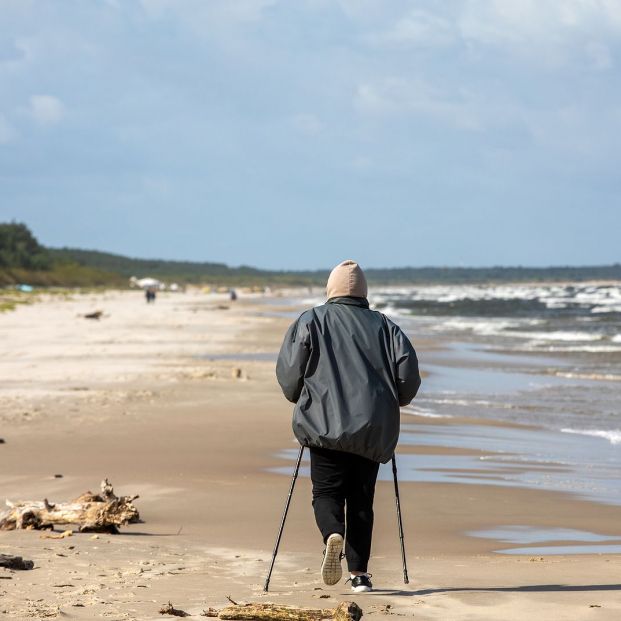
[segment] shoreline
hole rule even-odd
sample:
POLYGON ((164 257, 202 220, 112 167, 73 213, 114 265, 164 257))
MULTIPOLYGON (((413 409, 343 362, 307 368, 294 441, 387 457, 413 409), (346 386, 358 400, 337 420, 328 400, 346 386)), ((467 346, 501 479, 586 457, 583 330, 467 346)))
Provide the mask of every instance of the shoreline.
MULTIPOLYGON (((278 453, 294 445, 290 426, 291 406, 280 396, 271 361, 235 359, 235 355, 277 350, 289 318, 264 316, 270 299, 241 299, 233 304, 201 294, 166 294, 151 308, 129 294, 109 293, 77 300, 33 305, 0 317, 0 328, 13 354, 0 362, 5 381, 0 392, 1 483, 5 498, 68 500, 108 477, 119 494, 141 494, 136 504, 145 523, 127 526, 118 536, 77 534, 65 540, 41 540, 38 532, 0 532, 1 550, 34 559, 38 570, 10 573, 11 580, 0 581, 0 607, 11 618, 40 618, 46 606, 71 618, 155 619, 166 600, 195 615, 208 606, 222 606, 228 593, 236 599, 321 606, 352 597, 346 586, 324 587, 317 572, 322 547, 311 513, 309 480, 299 478, 268 597, 260 591, 289 482, 268 469, 284 467, 278 453), (96 303, 107 306, 109 316, 95 324, 75 315, 96 303), (216 352, 226 359, 197 359, 201 352, 216 352)), ((369 597, 356 597, 366 616, 381 618, 390 612, 420 619, 474 618, 479 619, 521 619, 525 613, 539 618, 586 619, 595 603, 599 619, 614 619, 621 613, 615 576, 621 566, 621 555, 501 555, 494 550, 519 546, 465 533, 511 526, 572 529, 604 536, 617 536, 621 507, 590 502, 559 492, 469 484, 402 481, 401 490, 411 584, 403 589, 391 482, 378 482, 372 565, 378 590, 369 597)), ((406 450, 457 456, 467 449, 414 445, 406 450)), ((424 419, 420 424, 452 425, 455 421, 424 419)))

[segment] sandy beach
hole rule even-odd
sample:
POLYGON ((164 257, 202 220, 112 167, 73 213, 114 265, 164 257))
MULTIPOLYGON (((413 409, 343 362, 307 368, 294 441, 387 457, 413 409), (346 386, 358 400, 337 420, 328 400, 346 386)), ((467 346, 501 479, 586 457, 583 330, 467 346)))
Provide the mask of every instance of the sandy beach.
MULTIPOLYGON (((262 587, 288 486, 291 463, 282 452, 297 448, 290 428, 291 406, 282 396, 274 375, 273 355, 296 308, 283 299, 243 294, 237 302, 198 291, 162 294, 148 307, 139 292, 114 292, 51 296, 0 315, 0 438, 0 487, 2 499, 67 501, 109 479, 118 494, 140 494, 135 503, 144 522, 125 526, 119 535, 77 533, 64 539, 42 539, 40 531, 0 531, 0 553, 17 554, 34 561, 33 571, 0 570, 0 614, 10 619, 163 619, 158 611, 168 600, 197 619, 205 608, 226 606, 228 595, 237 602, 266 601, 325 608, 344 600, 356 600, 368 618, 396 617, 425 620, 611 620, 621 618, 621 554, 500 554, 495 551, 513 547, 500 536, 472 536, 467 533, 524 525, 532 529, 571 529, 609 538, 610 545, 621 545, 621 506, 601 503, 558 491, 471 483, 402 481, 401 490, 411 584, 403 586, 392 482, 379 481, 375 503, 376 521, 371 568, 376 592, 354 596, 343 582, 331 588, 322 584, 319 574, 322 544, 312 516, 308 477, 299 478, 268 595, 262 587), (102 309, 101 320, 84 319, 83 314, 102 309)), ((484 451, 426 443, 402 445, 399 456, 417 455, 485 457, 484 451)), ((404 425, 448 427, 490 424, 468 418, 430 419, 404 413, 404 425)), ((442 346, 425 335, 411 334, 425 372, 426 354, 442 346)), ((505 430, 511 423, 495 423, 505 430)))

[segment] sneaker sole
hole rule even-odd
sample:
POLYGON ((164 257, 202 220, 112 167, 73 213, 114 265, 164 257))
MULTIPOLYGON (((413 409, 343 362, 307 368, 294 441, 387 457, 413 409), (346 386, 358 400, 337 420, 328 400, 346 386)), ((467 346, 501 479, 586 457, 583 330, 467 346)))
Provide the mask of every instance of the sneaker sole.
POLYGON ((343 546, 343 537, 338 534, 332 534, 328 539, 326 543, 326 548, 321 570, 322 579, 326 585, 333 585, 339 582, 342 576, 341 557, 343 546))
POLYGON ((372 590, 372 588, 367 586, 359 586, 357 587, 352 587, 352 591, 358 593, 367 592, 371 592, 372 590))

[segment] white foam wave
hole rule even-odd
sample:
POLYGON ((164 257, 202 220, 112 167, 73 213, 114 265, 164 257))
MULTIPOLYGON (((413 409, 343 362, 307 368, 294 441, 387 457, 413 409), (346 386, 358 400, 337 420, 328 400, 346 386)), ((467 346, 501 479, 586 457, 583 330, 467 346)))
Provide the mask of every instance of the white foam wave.
POLYGON ((583 435, 602 438, 607 440, 614 445, 621 444, 621 430, 596 430, 580 429, 564 428, 560 431, 564 433, 583 435))
POLYGON ((562 377, 570 379, 583 379, 592 380, 615 381, 621 381, 621 375, 613 374, 591 373, 562 372, 561 372, 557 372, 553 374, 558 377, 562 377))
POLYGON ((414 301, 432 301, 448 303, 470 299, 475 301, 484 300, 509 300, 514 299, 539 301, 549 308, 563 308, 573 305, 592 306, 604 308, 621 307, 621 285, 560 284, 556 285, 509 284, 499 285, 482 285, 423 285, 410 288, 382 288, 372 292, 378 297, 395 299, 402 298, 414 301))
POLYGON ((427 409, 413 406, 406 406, 402 408, 407 414, 428 418, 454 418, 450 415, 446 414, 440 414, 427 409))
POLYGON ((547 332, 525 330, 524 328, 540 324, 542 320, 528 320, 482 319, 460 318, 443 321, 432 328, 436 331, 468 331, 479 336, 500 336, 519 339, 527 339, 536 342, 592 342, 602 340, 603 335, 582 331, 563 331, 559 330, 547 332))
POLYGON ((577 353, 616 353, 621 352, 621 347, 605 345, 594 345, 572 346, 555 346, 549 345, 539 342, 533 342, 528 344, 522 349, 519 351, 534 351, 577 353))
POLYGON ((616 305, 610 304, 612 305, 601 305, 595 306, 589 311, 593 314, 612 313, 621 313, 621 305, 616 305))
POLYGON ((441 399, 427 399, 434 403, 443 405, 470 406, 479 406, 496 408, 501 409, 513 409, 513 405, 501 402, 494 402, 486 400, 476 399, 469 400, 465 399, 451 399, 443 398, 441 399))
POLYGON ((572 342, 597 341, 602 339, 602 335, 577 331, 552 331, 548 332, 514 332, 510 333, 510 336, 517 336, 523 338, 528 338, 537 341, 567 341, 572 342))
POLYGON ((517 321, 513 321, 500 319, 476 319, 463 318, 459 319, 452 319, 444 321, 432 328, 437 331, 470 331, 476 334, 484 336, 494 336, 506 334, 506 329, 522 327, 524 324, 517 321))

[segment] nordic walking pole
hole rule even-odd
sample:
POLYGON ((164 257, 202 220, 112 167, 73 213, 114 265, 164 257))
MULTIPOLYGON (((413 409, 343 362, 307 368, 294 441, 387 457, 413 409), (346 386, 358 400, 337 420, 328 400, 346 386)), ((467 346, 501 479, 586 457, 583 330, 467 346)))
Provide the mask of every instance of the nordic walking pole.
POLYGON ((265 593, 268 592, 270 580, 283 531, 293 492, 305 446, 303 444, 300 448, 290 487, 282 517, 276 541, 274 548, 270 566, 263 589, 265 593))
POLYGON ((405 584, 409 583, 406 558, 402 521, 398 483, 397 473, 396 458, 393 453, 392 462, 392 467, 394 482, 395 495, 398 523, 398 527, 400 542, 403 567, 403 579, 405 584))

